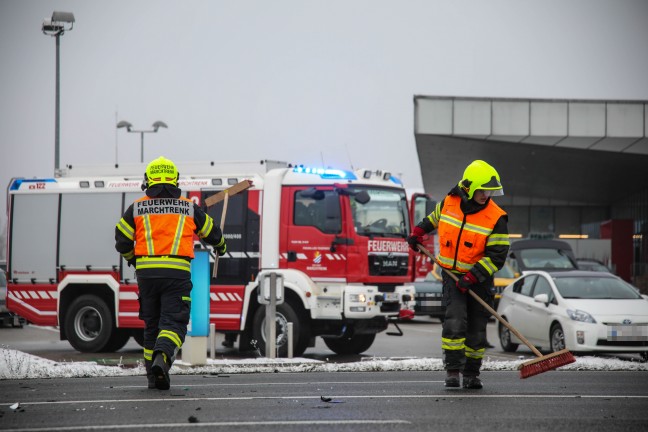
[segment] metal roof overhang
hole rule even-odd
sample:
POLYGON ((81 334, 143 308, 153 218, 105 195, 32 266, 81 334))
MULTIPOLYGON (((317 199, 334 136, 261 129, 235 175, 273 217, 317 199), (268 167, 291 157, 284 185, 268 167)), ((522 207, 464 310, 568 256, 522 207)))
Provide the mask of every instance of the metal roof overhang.
POLYGON ((474 98, 415 96, 415 138, 425 190, 437 199, 441 198, 459 181, 465 167, 476 158, 486 160, 499 171, 506 195, 496 200, 503 205, 608 205, 648 188, 648 101, 607 101, 474 98))

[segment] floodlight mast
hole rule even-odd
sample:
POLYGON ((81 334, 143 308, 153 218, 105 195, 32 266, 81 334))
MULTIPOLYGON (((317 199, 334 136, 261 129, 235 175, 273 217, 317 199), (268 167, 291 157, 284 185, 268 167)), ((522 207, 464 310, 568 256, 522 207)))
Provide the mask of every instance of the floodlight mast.
POLYGON ((60 168, 60 37, 67 31, 72 31, 75 20, 74 15, 70 12, 61 12, 55 11, 50 18, 44 18, 42 25, 42 32, 46 35, 55 37, 56 43, 55 89, 55 176, 57 177, 61 175, 60 168))

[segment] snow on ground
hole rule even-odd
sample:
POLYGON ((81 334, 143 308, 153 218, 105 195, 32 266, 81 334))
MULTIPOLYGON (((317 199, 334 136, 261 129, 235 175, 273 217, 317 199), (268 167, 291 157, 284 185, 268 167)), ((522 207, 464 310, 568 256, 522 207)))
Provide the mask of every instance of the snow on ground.
MULTIPOLYGON (((288 359, 270 359, 266 358, 246 359, 225 359, 213 360, 208 358, 205 366, 193 366, 177 361, 171 370, 170 374, 226 374, 249 373, 300 372, 365 372, 388 371, 443 371, 441 358, 423 358, 401 359, 367 358, 360 362, 344 363, 332 363, 302 358, 288 359)), ((133 376, 145 374, 143 365, 133 368, 114 366, 103 366, 93 362, 57 362, 10 349, 0 347, 0 379, 97 377, 118 376, 133 376)), ((643 363, 624 360, 583 356, 577 357, 576 362, 559 368, 561 370, 618 371, 648 371, 648 363, 643 363)), ((530 358, 521 360, 509 361, 492 361, 485 358, 482 371, 516 371, 519 365, 530 358)))

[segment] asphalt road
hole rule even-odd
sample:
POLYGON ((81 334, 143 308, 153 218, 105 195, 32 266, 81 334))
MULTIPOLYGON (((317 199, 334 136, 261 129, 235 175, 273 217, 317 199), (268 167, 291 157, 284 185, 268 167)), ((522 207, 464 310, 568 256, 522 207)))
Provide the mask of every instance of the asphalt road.
POLYGON ((52 379, 12 380, 0 381, 0 429, 19 432, 38 431, 118 430, 122 431, 161 430, 256 430, 289 432, 296 431, 351 431, 358 432, 456 430, 485 431, 553 431, 622 432, 645 431, 648 424, 648 375, 644 372, 590 372, 559 371, 549 372, 524 380, 519 379, 517 372, 483 372, 485 388, 481 390, 447 389, 443 387, 444 372, 285 373, 220 375, 172 375, 172 388, 168 391, 149 390, 144 387, 144 377, 52 379), (17 409, 9 408, 16 402, 21 403, 17 409))

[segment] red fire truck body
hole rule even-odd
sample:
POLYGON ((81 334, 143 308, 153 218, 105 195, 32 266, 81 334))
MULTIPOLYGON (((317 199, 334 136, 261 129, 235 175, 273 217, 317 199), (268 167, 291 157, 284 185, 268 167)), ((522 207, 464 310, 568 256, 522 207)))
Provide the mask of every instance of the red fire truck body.
MULTIPOLYGON (((196 163, 178 164, 180 175, 179 186, 185 195, 200 205, 212 195, 240 181, 251 180, 253 187, 229 199, 224 231, 229 252, 219 260, 218 277, 210 282, 210 321, 231 346, 238 339, 239 350, 265 349, 264 319, 265 309, 257 303, 258 275, 265 270, 283 274, 286 301, 277 306, 277 344, 280 355, 287 351, 286 323, 293 322, 294 354, 301 355, 319 335, 335 353, 361 353, 370 347, 377 333, 386 329, 390 320, 413 316, 414 289, 410 282, 425 277, 430 263, 411 253, 405 240, 413 221, 430 208, 430 199, 422 194, 412 198, 413 208, 409 208, 404 186, 388 172, 365 170, 355 172, 292 167, 280 162, 264 161, 257 163, 196 163)), ((8 189, 9 216, 7 250, 7 309, 35 324, 59 327, 62 339, 67 339, 79 352, 118 351, 132 335, 141 343, 143 322, 138 318, 138 288, 134 269, 126 265, 114 248, 114 227, 126 208, 141 195, 144 166, 69 169, 63 177, 38 179, 13 179, 8 189)), ((222 202, 206 209, 218 224, 221 220, 222 202)), ((202 247, 196 237, 196 248, 202 247)))

